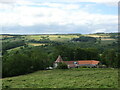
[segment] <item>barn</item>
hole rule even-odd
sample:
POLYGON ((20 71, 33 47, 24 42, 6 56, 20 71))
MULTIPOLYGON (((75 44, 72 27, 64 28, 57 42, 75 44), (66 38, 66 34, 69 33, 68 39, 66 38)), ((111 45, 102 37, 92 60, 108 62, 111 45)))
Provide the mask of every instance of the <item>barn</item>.
POLYGON ((63 61, 63 60, 60 55, 59 55, 55 62, 54 63, 54 67, 56 68, 58 64, 58 63, 62 62, 67 64, 68 68, 82 67, 84 66, 87 67, 98 67, 98 66, 100 63, 100 61, 94 60, 84 60, 70 61, 63 61))

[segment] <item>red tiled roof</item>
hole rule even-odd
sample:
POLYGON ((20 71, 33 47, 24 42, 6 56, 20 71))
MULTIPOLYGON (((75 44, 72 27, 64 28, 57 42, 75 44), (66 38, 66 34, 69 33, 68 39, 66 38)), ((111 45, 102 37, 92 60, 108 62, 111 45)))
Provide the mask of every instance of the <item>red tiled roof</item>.
POLYGON ((92 60, 84 60, 82 61, 78 61, 78 64, 98 64, 99 62, 100 61, 92 60))
POLYGON ((92 64, 96 64, 100 63, 100 61, 96 61, 94 60, 93 59, 92 64))
POLYGON ((98 64, 99 62, 100 61, 92 60, 83 60, 79 61, 62 61, 65 62, 67 64, 74 64, 74 62, 77 62, 79 64, 98 64))
POLYGON ((73 63, 77 61, 75 61, 63 61, 64 63, 69 64, 75 64, 73 63))

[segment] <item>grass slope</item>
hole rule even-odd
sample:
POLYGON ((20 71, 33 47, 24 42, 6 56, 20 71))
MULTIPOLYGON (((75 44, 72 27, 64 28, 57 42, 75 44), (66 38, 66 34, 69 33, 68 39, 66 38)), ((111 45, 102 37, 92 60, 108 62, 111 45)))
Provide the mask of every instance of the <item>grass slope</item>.
POLYGON ((40 71, 26 75, 24 75, 8 78, 4 78, 3 81, 3 88, 117 88, 118 86, 118 70, 116 69, 108 69, 92 68, 81 68, 77 69, 61 70, 48 70, 40 71))

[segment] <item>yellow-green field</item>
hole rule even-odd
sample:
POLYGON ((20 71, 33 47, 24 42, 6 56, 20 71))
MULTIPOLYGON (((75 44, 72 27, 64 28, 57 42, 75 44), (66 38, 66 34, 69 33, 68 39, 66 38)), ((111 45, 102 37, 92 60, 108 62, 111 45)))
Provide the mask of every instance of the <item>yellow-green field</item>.
POLYGON ((75 69, 61 70, 46 70, 40 71, 26 75, 16 76, 17 77, 4 78, 3 81, 3 88, 117 88, 118 86, 118 70, 116 69, 107 68, 102 69, 98 68, 73 68, 75 69))
POLYGON ((106 35, 102 35, 90 34, 88 34, 83 36, 86 36, 98 38, 96 37, 103 37, 101 38, 105 37, 103 38, 109 38, 111 36, 106 35))
POLYGON ((46 44, 38 43, 28 43, 28 45, 35 46, 39 46, 44 45, 46 44))

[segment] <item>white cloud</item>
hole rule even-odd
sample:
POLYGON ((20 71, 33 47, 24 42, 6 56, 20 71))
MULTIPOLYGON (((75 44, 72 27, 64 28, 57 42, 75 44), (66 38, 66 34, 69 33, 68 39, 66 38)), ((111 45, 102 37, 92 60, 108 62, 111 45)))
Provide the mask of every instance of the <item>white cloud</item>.
MULTIPOLYGON (((11 5, 9 4, 0 4, 0 10, 4 10, 2 11, 0 11, 0 24, 4 26, 27 26, 44 25, 58 25, 67 26, 72 25, 77 27, 82 26, 82 27, 86 27, 90 28, 90 31, 92 28, 94 32, 103 30, 104 31, 108 29, 112 25, 116 25, 111 27, 114 28, 117 24, 118 16, 116 15, 108 15, 96 14, 90 13, 86 11, 77 4, 73 4, 51 3, 40 3, 36 4, 39 7, 31 6, 33 7, 25 5, 26 4, 32 4, 31 2, 28 3, 23 1, 24 2, 17 2, 21 6, 18 6, 18 4, 11 5)), ((101 3, 100 0, 96 0, 96 2, 101 3)), ((74 0, 77 1, 81 1, 79 0, 74 0)), ((90 1, 88 0, 87 0, 85 1, 90 1)), ((91 0, 92 3, 93 0, 91 0)), ((102 1, 103 3, 105 2, 103 1, 102 1)), ((32 5, 35 5, 35 2, 34 4, 32 5)), ((109 0, 105 0, 107 1, 109 0)), ((95 0, 94 1, 95 3, 95 0)))
MULTIPOLYGON (((71 23, 77 25, 81 24, 82 25, 92 23, 92 24, 113 23, 117 23, 117 14, 116 16, 114 15, 109 15, 95 14, 89 13, 85 11, 79 10, 78 8, 75 10, 71 11, 71 9, 66 10, 66 8, 64 9, 58 8, 41 7, 37 7, 21 6, 17 6, 12 10, 10 11, 12 12, 0 12, 2 16, 1 19, 3 19, 5 26, 6 25, 10 24, 8 23, 18 24, 22 25, 22 23, 27 25, 42 24, 49 24, 53 23, 64 24, 69 24, 71 23), (8 21, 9 19, 9 23, 8 21), (14 23, 12 22, 16 22, 14 23), (112 22, 109 22, 110 21, 112 22), (30 24, 27 24, 28 23, 30 24)), ((69 7, 69 6, 70 5, 66 6, 69 7)), ((54 3, 53 6, 54 7, 54 3)), ((2 22, 0 22, 2 23, 4 23, 2 22)), ((74 10, 74 7, 73 8, 74 10)))
POLYGON ((64 2, 70 3, 83 2, 90 2, 97 3, 101 3, 109 5, 117 5, 119 1, 120 0, 0 0, 0 3, 15 3, 20 4, 24 5, 22 4, 26 5, 31 4, 44 3, 52 3, 50 2, 54 3, 53 2, 57 3, 61 2, 66 3, 64 2))
POLYGON ((39 3, 37 2, 65 2, 70 3, 74 3, 78 2, 76 3, 81 2, 89 2, 96 3, 100 3, 104 4, 117 6, 119 1, 120 0, 38 0, 40 1, 36 0, 30 0, 35 3, 35 2, 39 3))
POLYGON ((16 2, 16 0, 0 0, 0 3, 11 3, 16 2))
POLYGON ((104 32, 106 32, 106 29, 98 29, 94 31, 93 32, 93 33, 104 32))
POLYGON ((0 0, 0 3, 9 4, 16 4, 14 3, 19 4, 30 4, 34 3, 32 0, 32 2, 29 0, 0 0))

